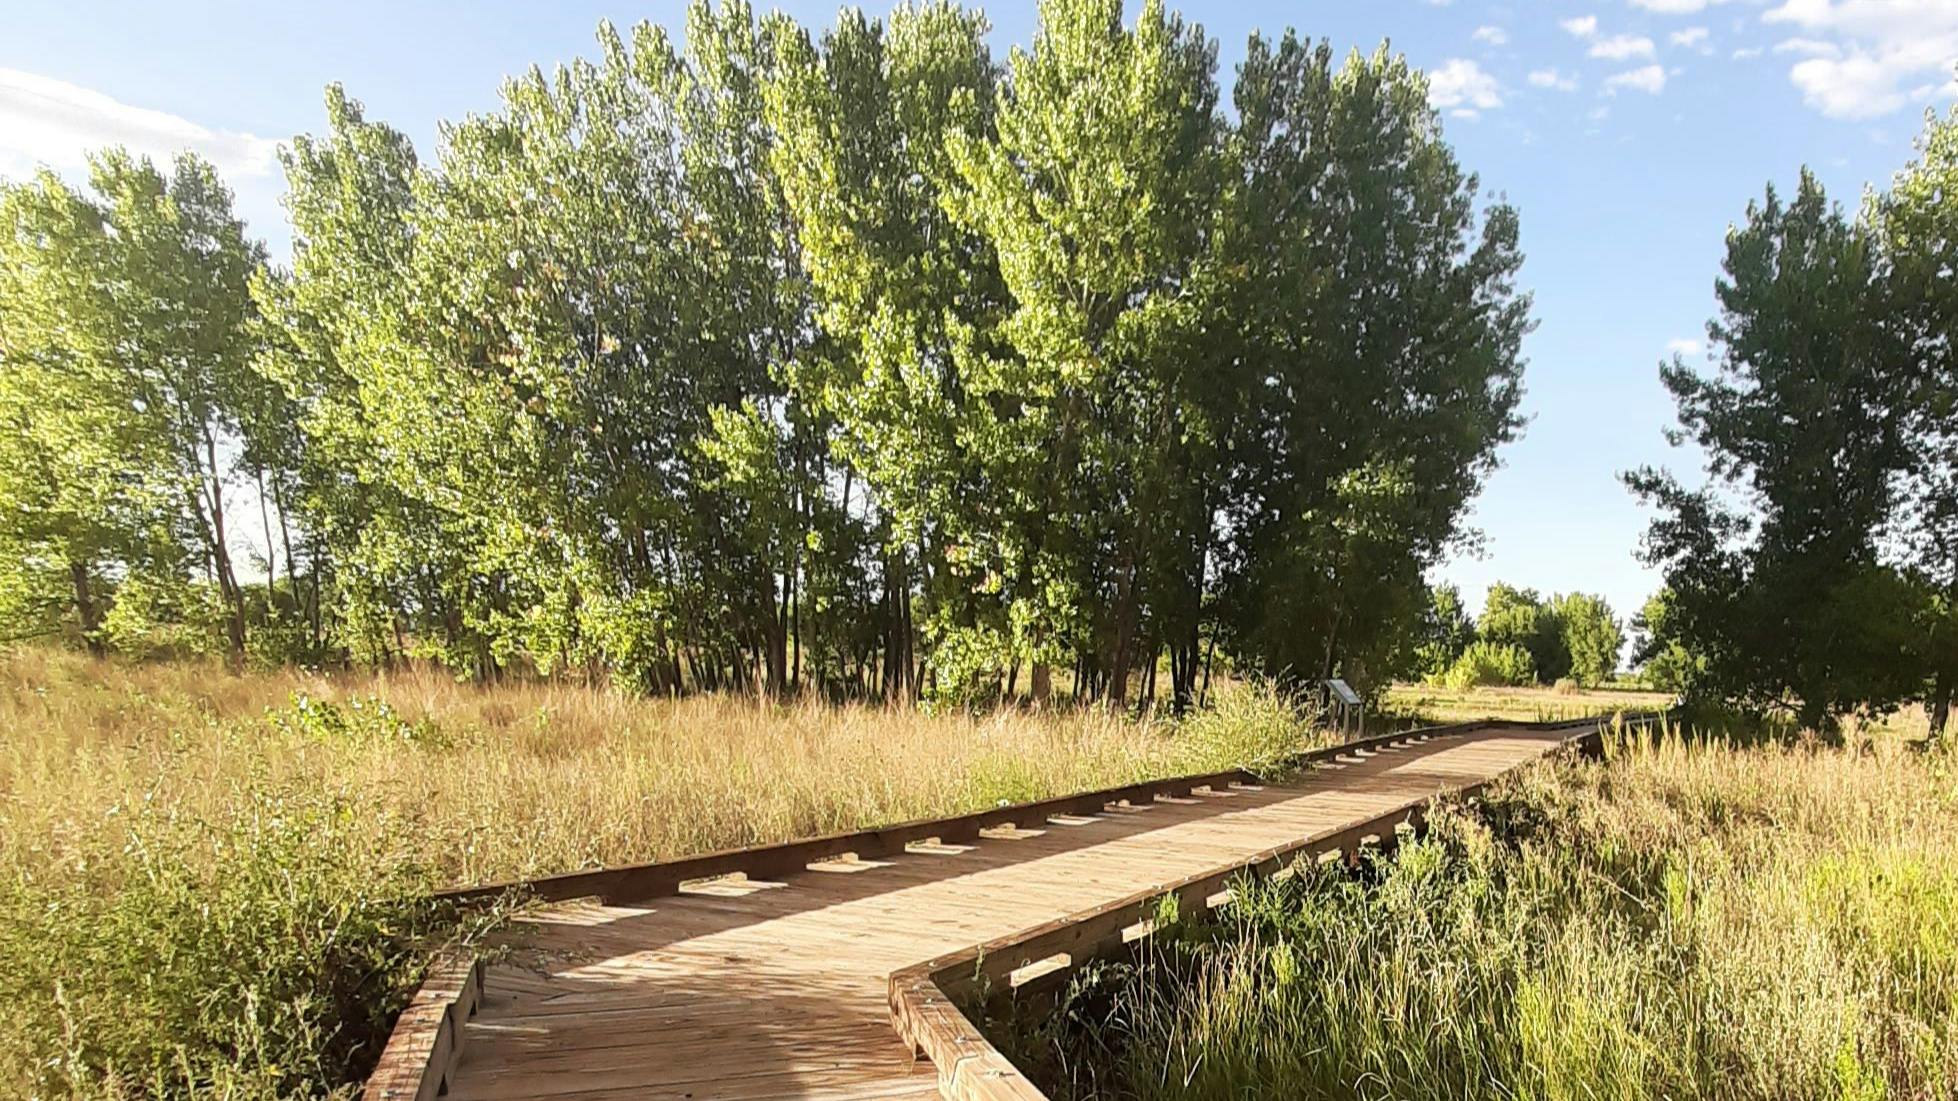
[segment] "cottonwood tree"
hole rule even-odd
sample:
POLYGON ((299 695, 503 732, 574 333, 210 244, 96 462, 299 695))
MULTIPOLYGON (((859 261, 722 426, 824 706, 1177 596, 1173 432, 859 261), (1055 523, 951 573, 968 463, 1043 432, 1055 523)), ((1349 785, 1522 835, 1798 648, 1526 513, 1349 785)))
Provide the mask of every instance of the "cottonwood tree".
POLYGON ((1705 671, 1705 658, 1691 651, 1682 640, 1682 633, 1672 620, 1673 598, 1669 589, 1662 588, 1648 599, 1633 621, 1634 633, 1633 661, 1650 687, 1690 699, 1700 694, 1705 671))
MULTIPOLYGON (((93 638, 104 621, 97 586, 134 571, 151 585, 178 589, 200 570, 214 587, 227 650, 238 659, 246 647, 246 602, 232 555, 234 517, 228 510, 234 451, 264 400, 264 382, 250 370, 252 305, 247 283, 263 259, 260 247, 246 240, 227 192, 208 163, 184 154, 167 176, 150 163, 111 149, 91 158, 90 197, 80 195, 48 173, 7 193, 6 306, 0 309, 7 396, 0 401, 23 465, 5 475, 16 505, 8 534, 36 568, 65 570, 83 634, 93 638), (29 452, 52 447, 63 450, 37 457, 29 452)), ((248 459, 262 462, 267 454, 244 440, 248 459)), ((30 594, 46 585, 16 586, 30 594)))
POLYGON ((1580 592, 1554 596, 1547 606, 1559 632, 1564 653, 1568 656, 1569 674, 1581 685, 1595 685, 1608 681, 1618 668, 1620 654, 1625 642, 1624 630, 1609 605, 1602 597, 1580 592))
POLYGON ((1230 512, 1233 543, 1226 612, 1241 661, 1275 675, 1317 679, 1342 672, 1359 684, 1381 684, 1406 660, 1408 629, 1425 605, 1423 575, 1464 532, 1464 507, 1494 467, 1495 448, 1514 435, 1530 303, 1513 285, 1521 261, 1515 210, 1499 202, 1478 209, 1476 178, 1463 172, 1445 142, 1422 75, 1385 50, 1335 63, 1331 49, 1287 35, 1279 42, 1253 37, 1233 91, 1239 120, 1232 144, 1241 213, 1226 266, 1234 281, 1214 326, 1235 342, 1241 407, 1230 512))
POLYGON ((1477 638, 1495 645, 1519 647, 1530 654, 1536 678, 1552 683, 1567 675, 1572 667, 1572 654, 1566 643, 1564 630, 1555 598, 1547 603, 1536 590, 1519 588, 1497 581, 1487 590, 1482 611, 1476 622, 1477 638))
POLYGON ((0 412, 14 428, 0 490, 17 503, 0 538, 19 551, 0 585, 9 630, 70 615, 86 639, 110 642, 144 604, 211 608, 231 648, 270 658, 437 659, 463 675, 594 676, 653 692, 732 688, 974 700, 1050 692, 1063 665, 1079 698, 1152 701, 1165 652, 1171 707, 1186 707, 1217 649, 1241 667, 1304 680, 1337 672, 1370 689, 1412 663, 1428 601, 1424 571, 1463 531, 1462 511, 1511 434, 1529 300, 1515 292, 1515 217, 1454 164, 1418 73, 1384 52, 1335 67, 1327 48, 1253 40, 1231 118, 1219 111, 1214 42, 1155 3, 1128 25, 1110 0, 1051 0, 1031 48, 996 66, 982 16, 945 2, 901 7, 885 26, 848 12, 820 39, 740 4, 689 6, 684 50, 657 27, 600 31, 596 57, 509 82, 499 109, 448 126, 432 163, 334 87, 323 133, 295 139, 285 156, 294 246, 289 270, 259 268, 208 170, 111 167, 99 201, 9 192, 11 226, 0 412), (261 597, 228 560, 241 518, 226 492, 247 481, 263 503, 251 518, 268 577, 261 597))
POLYGON ((299 135, 283 152, 293 250, 289 272, 263 271, 251 288, 262 320, 255 369, 284 393, 297 438, 288 443, 296 463, 290 485, 274 483, 280 514, 294 513, 302 530, 284 555, 295 599, 301 599, 297 568, 303 553, 309 566, 304 605, 314 647, 324 646, 329 628, 358 660, 373 662, 399 656, 404 628, 423 640, 448 637, 455 620, 441 613, 465 566, 456 543, 443 537, 440 512, 404 491, 399 449, 391 446, 379 427, 387 409, 399 398, 385 367, 407 325, 405 279, 414 239, 411 219, 417 158, 405 134, 368 119, 337 84, 326 91, 327 133, 318 137, 299 135))
POLYGON ((829 342, 794 363, 794 386, 815 411, 838 427, 831 445, 848 478, 861 473, 865 498, 889 531, 879 564, 882 688, 889 695, 919 690, 912 636, 921 617, 941 686, 955 696, 990 689, 1000 664, 1031 660, 1033 695, 1044 698, 1057 639, 1015 634, 1039 602, 1031 560, 1047 528, 1028 452, 1012 437, 1020 403, 1002 389, 1001 372, 1010 355, 998 333, 1008 302, 989 243, 953 224, 943 201, 958 179, 946 145, 950 133, 987 137, 996 75, 984 43, 985 23, 978 14, 935 3, 894 11, 888 30, 850 9, 817 46, 806 32, 780 16, 767 28, 776 66, 766 94, 768 118, 777 135, 772 156, 829 342))
POLYGON ((991 135, 952 131, 949 146, 960 184, 945 199, 958 225, 986 239, 1014 305, 999 329, 1012 355, 995 357, 968 381, 982 400, 1013 407, 986 445, 1006 448, 1038 484, 1030 504, 1047 518, 1019 569, 1033 600, 1017 609, 1016 631, 1038 661, 1052 639, 1071 639, 1082 658, 1077 671, 1118 705, 1127 701, 1132 673, 1167 637, 1194 651, 1194 627, 1213 522, 1203 492, 1220 434, 1207 405, 1218 387, 1202 339, 1210 278, 1206 266, 1224 177, 1213 41, 1151 0, 1127 29, 1119 0, 1045 0, 1034 45, 1010 57, 1010 79, 996 94, 991 135))
POLYGON ((1458 587, 1452 584, 1441 584, 1431 588, 1428 609, 1422 623, 1422 639, 1417 648, 1416 659, 1419 672, 1425 677, 1437 677, 1446 672, 1477 637, 1474 620, 1467 612, 1458 587))
POLYGON ((1899 526, 1910 571, 1926 591, 1917 651, 1930 672, 1927 705, 1933 738, 1943 735, 1958 688, 1958 348, 1958 148, 1958 112, 1944 119, 1931 118, 1918 144, 1918 157, 1897 176, 1889 192, 1875 199, 1869 211, 1884 249, 1891 316, 1909 341, 1912 389, 1907 401, 1909 464, 1899 526))
POLYGON ((93 652, 105 649, 101 629, 113 577, 146 565, 176 566, 168 532, 174 502, 166 487, 140 475, 164 464, 162 439, 119 393, 119 371, 108 334, 107 232, 102 210, 47 172, 0 192, 0 403, 0 599, 10 640, 54 633, 70 620, 93 652))
POLYGON ((1707 328, 1720 360, 1713 376, 1699 375, 1676 357, 1660 374, 1678 404, 1681 432, 1706 451, 1713 487, 1686 491, 1670 475, 1645 468, 1626 477, 1631 489, 1661 510, 1645 537, 1644 558, 1664 571, 1671 597, 1668 620, 1682 643, 1707 660, 1706 679, 1717 694, 1755 708, 1789 705, 1806 726, 1818 727, 1857 707, 1884 708, 1917 691, 1915 663, 1898 660, 1912 642, 1915 601, 1908 582, 1879 560, 1878 539, 1891 516, 1897 477, 1911 462, 1905 415, 1912 395, 1908 351, 1888 315, 1876 240, 1829 202, 1819 182, 1805 170, 1792 200, 1785 202, 1772 187, 1729 234, 1722 276, 1715 285, 1721 313, 1707 328))

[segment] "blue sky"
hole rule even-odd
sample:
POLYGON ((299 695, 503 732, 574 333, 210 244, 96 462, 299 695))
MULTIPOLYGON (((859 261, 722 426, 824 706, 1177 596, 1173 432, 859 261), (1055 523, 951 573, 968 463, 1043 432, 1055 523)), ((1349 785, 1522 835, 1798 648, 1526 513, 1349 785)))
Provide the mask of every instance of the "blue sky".
MULTIPOLYGON (((1547 591, 1597 591, 1628 616, 1657 583, 1632 557, 1646 518, 1615 475, 1645 462, 1693 471, 1695 458, 1664 444, 1672 408, 1657 380, 1657 363, 1676 349, 1698 363, 1724 232, 1770 179, 1786 187, 1805 163, 1849 206, 1907 162, 1926 107, 1945 110, 1958 94, 1958 0, 1607 0, 1529 3, 1474 0, 1323 0, 1311 3, 1254 2, 1183 9, 1219 40, 1226 87, 1250 31, 1290 28, 1367 51, 1385 40, 1433 75, 1433 97, 1463 162, 1521 210, 1526 263, 1521 280, 1534 294, 1540 327, 1527 343, 1527 428, 1473 510, 1485 548, 1442 569, 1475 604, 1497 578, 1547 591)), ((83 149, 116 141, 159 155, 188 145, 216 161, 238 193, 240 210, 279 257, 286 249, 275 150, 279 140, 322 127, 321 88, 335 80, 433 156, 437 121, 495 108, 503 77, 589 53, 597 21, 681 23, 682 4, 502 3, 46 3, 18 0, 0 11, 0 175, 18 177, 39 162, 74 173, 83 149)), ((996 53, 1032 38, 1034 3, 989 4, 996 53)), ((828 25, 831 4, 780 4, 808 25, 828 25)))

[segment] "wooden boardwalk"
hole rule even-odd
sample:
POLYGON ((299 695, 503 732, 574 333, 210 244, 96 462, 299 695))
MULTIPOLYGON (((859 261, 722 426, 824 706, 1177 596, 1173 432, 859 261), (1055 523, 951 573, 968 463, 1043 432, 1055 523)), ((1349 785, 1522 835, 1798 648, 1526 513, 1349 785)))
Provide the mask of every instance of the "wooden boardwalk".
POLYGON ((1289 783, 1236 787, 994 830, 970 845, 916 844, 894 856, 821 862, 771 881, 715 882, 627 906, 568 900, 540 914, 511 956, 488 967, 474 1017, 463 1026, 446 1096, 462 1101, 560 1097, 577 1101, 762 1101, 766 1099, 937 1098, 939 1071, 893 1029, 891 978, 902 969, 1194 875, 1240 865, 1258 853, 1417 808, 1439 793, 1479 785, 1572 740, 1587 730, 1518 728, 1487 726, 1327 763, 1289 783))

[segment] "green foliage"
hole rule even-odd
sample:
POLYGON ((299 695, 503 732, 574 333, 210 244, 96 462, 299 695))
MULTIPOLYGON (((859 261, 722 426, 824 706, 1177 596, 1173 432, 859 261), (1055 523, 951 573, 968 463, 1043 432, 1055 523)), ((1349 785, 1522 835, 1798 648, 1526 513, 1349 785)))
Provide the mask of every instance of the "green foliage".
POLYGON ((300 692, 294 695, 288 707, 268 713, 267 722, 281 732, 328 741, 379 742, 398 742, 438 748, 449 740, 437 724, 426 718, 413 721, 403 718, 381 697, 350 696, 344 702, 324 701, 300 692))
POLYGON ((1451 584, 1444 584, 1431 589, 1428 612, 1423 621, 1421 637, 1416 653, 1417 670, 1423 677, 1439 679, 1477 638, 1476 625, 1463 604, 1459 589, 1451 584))
POLYGON ((1562 623, 1558 617, 1555 599, 1547 604, 1534 590, 1518 589, 1498 581, 1487 590, 1482 613, 1476 621, 1477 637, 1494 645, 1519 648, 1529 653, 1535 677, 1548 683, 1564 677, 1571 670, 1571 654, 1565 643, 1562 623))
POLYGON ((971 703, 1050 691, 1061 668, 1078 699, 1191 708, 1216 661, 1288 684, 1339 674, 1369 693, 1416 665, 1451 663, 1463 640, 1429 638, 1425 573, 1467 532, 1465 509, 1514 432, 1528 311, 1514 209, 1485 201, 1446 143, 1423 75, 1386 49, 1337 61, 1326 44, 1254 37, 1224 106, 1214 39, 1155 0, 1126 18, 1118 0, 1045 0, 1034 41, 995 60, 983 15, 947 2, 901 5, 884 24, 849 10, 823 35, 736 2, 690 2, 683 31, 600 26, 593 57, 509 80, 497 108, 447 125, 431 160, 335 85, 325 91, 325 127, 283 152, 294 251, 288 270, 267 269, 209 166, 185 157, 168 174, 108 150, 84 195, 48 175, 5 191, 0 283, 0 608, 7 638, 53 633, 138 654, 214 648, 254 663, 429 660, 478 681, 512 673, 599 680, 651 694, 723 689, 971 703), (264 576, 243 578, 232 558, 249 524, 264 576))
POLYGON ((114 602, 102 617, 95 636, 119 652, 141 658, 168 658, 210 654, 222 649, 222 612, 209 586, 200 586, 172 576, 157 577, 138 573, 127 576, 114 588, 114 602))
POLYGON ((1648 600, 1634 621, 1635 641, 1634 662, 1639 668, 1642 679, 1653 688, 1688 698, 1697 697, 1705 672, 1705 660, 1691 649, 1686 640, 1681 637, 1672 615, 1672 599, 1670 590, 1662 589, 1648 600))
POLYGON ((1908 443, 1911 458, 1902 489, 1906 498, 1896 518, 1906 552, 1906 567, 1927 592, 1921 633, 1912 651, 1924 664, 1932 682, 1928 703, 1935 719, 1933 735, 1941 734, 1958 686, 1958 625, 1951 616, 1958 590, 1958 358, 1952 334, 1958 333, 1958 293, 1950 277, 1958 251, 1958 212, 1950 198, 1958 187, 1958 113, 1942 119, 1930 118, 1918 144, 1919 158, 1898 175, 1889 192, 1876 198, 1868 211, 1888 265, 1885 279, 1890 316, 1909 341, 1914 370, 1910 372, 1908 443))
POLYGON ((1483 638, 1467 646, 1440 678, 1449 689, 1458 690, 1486 686, 1517 686, 1537 683, 1538 673, 1531 654, 1524 646, 1483 638))
POLYGON ((99 648, 111 579, 145 575, 165 586, 180 585, 194 570, 205 574, 217 591, 228 650, 243 656, 246 612, 231 554, 224 487, 237 470, 259 462, 253 443, 269 386, 250 370, 250 277, 264 255, 231 212, 231 197, 209 164, 185 153, 166 175, 149 162, 112 149, 90 158, 90 194, 77 193, 47 171, 0 194, 0 416, 11 430, 0 454, 0 501, 6 568, 42 578, 9 586, 45 594, 29 620, 58 621, 72 614, 80 636, 99 648), (239 458, 227 462, 220 445, 244 444, 239 458), (55 576, 67 580, 65 599, 52 601, 55 576))
POLYGON ((1232 294, 1211 338, 1236 362, 1244 417, 1238 428, 1240 483, 1225 506, 1232 519, 1231 573, 1223 579, 1223 616, 1245 667, 1308 680, 1339 674, 1367 689, 1402 671, 1427 602, 1423 575, 1465 532, 1463 507, 1493 468, 1495 448, 1513 437, 1530 300, 1514 288, 1521 261, 1516 211, 1502 203, 1480 204, 1477 181, 1457 163, 1427 102, 1426 77, 1386 50, 1336 61, 1330 45, 1254 36, 1231 93, 1239 120, 1229 146, 1245 178, 1235 197, 1239 215, 1219 242, 1232 294))
POLYGON ((1623 630, 1608 604, 1600 597, 1578 592, 1552 598, 1548 608, 1557 623, 1563 650, 1569 655, 1569 674, 1579 685, 1590 686, 1606 682, 1615 674, 1625 639, 1623 630))
POLYGON ((374 860, 390 833, 417 827, 345 795, 265 784, 246 792, 221 818, 186 817, 147 802, 109 808, 109 818, 65 839, 67 867, 27 867, 0 883, 0 1068, 39 1095, 278 1098, 319 1095, 334 1084, 355 1080, 377 1058, 393 1016, 411 994, 431 937, 452 935, 460 915, 426 897, 428 882, 414 865, 374 860))
POLYGON ((1678 404, 1682 433, 1706 452, 1714 487, 1689 492, 1667 474, 1647 468, 1626 476, 1631 488, 1662 511, 1645 538, 1644 558, 1666 572, 1668 632, 1704 663, 1696 678, 1708 694, 1757 710, 1790 705, 1807 727, 1823 726, 1852 709, 1886 710, 1920 690, 1924 674, 1907 627, 1924 608, 1912 582, 1879 556, 1879 536, 1894 515, 1900 477, 1913 463, 1907 427, 1917 377, 1903 329, 1892 321, 1880 238, 1830 204, 1819 182, 1805 170, 1793 200, 1785 203, 1772 187, 1730 236, 1717 294, 1722 311, 1707 331, 1721 354, 1717 375, 1702 377, 1676 358, 1660 375, 1678 404))

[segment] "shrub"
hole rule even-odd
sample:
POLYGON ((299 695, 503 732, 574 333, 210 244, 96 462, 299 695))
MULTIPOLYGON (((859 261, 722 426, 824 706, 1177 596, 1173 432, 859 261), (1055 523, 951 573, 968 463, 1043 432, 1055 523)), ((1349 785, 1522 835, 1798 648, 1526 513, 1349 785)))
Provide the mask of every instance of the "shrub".
POLYGON ((1483 686, 1513 686, 1535 683, 1535 666, 1528 650, 1519 645, 1478 641, 1468 647, 1450 668, 1444 678, 1446 687, 1457 690, 1483 686))
POLYGON ((293 694, 289 707, 267 712, 267 721, 277 730, 325 741, 370 742, 399 742, 434 747, 448 745, 448 739, 438 724, 427 718, 411 721, 401 716, 384 700, 375 696, 350 695, 343 703, 323 700, 302 692, 293 694))
POLYGON ((0 887, 0 1090, 21 1089, 24 1095, 293 1097, 322 1094, 334 1084, 355 1081, 377 1057, 393 1016, 407 1000, 432 942, 464 933, 459 912, 427 899, 427 875, 399 854, 412 850, 412 823, 338 792, 267 784, 242 790, 225 815, 184 816, 162 801, 113 806, 42 851, 45 862, 18 865, 0 887))
POLYGON ((98 632, 106 645, 129 656, 147 659, 179 658, 215 652, 219 644, 221 610, 215 606, 208 590, 190 583, 160 582, 137 573, 120 582, 98 632))

